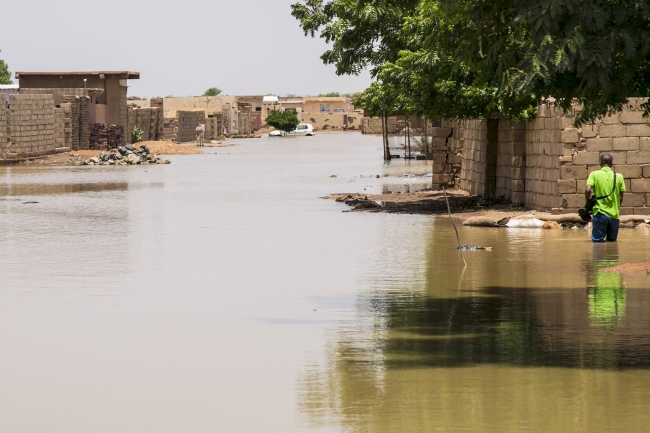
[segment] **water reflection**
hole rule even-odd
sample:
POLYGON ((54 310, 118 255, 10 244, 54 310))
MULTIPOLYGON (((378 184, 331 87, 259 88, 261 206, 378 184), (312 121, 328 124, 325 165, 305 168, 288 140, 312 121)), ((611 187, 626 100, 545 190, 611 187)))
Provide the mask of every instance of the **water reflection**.
POLYGON ((594 323, 606 326, 612 326, 617 323, 619 319, 625 316, 626 311, 626 295, 621 274, 601 271, 604 268, 616 266, 620 264, 619 252, 619 243, 593 244, 593 261, 594 265, 593 274, 593 281, 590 285, 588 292, 589 310, 590 317, 594 323))
MULTIPOLYGON (((650 399, 646 390, 650 383, 650 292, 643 290, 627 290, 622 276, 605 272, 601 269, 621 263, 620 244, 592 245, 582 231, 499 230, 461 229, 461 237, 481 245, 495 247, 493 252, 468 252, 469 269, 464 273, 459 259, 449 247, 454 241, 445 221, 437 218, 426 239, 428 263, 423 275, 423 289, 375 290, 360 295, 357 302, 358 320, 337 331, 328 361, 310 365, 301 384, 301 409, 312 427, 322 427, 334 421, 355 431, 534 431, 642 431, 650 420, 650 399), (594 408, 606 406, 613 410, 604 421, 594 408)), ((626 253, 640 251, 641 243, 628 238, 626 253)))

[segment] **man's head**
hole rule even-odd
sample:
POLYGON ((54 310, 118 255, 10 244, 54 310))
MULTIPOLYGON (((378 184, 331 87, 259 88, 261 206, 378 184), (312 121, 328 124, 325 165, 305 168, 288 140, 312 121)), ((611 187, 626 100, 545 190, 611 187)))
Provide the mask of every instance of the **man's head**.
POLYGON ((602 154, 600 158, 600 166, 603 167, 607 166, 611 168, 613 165, 613 157, 609 154, 602 154))

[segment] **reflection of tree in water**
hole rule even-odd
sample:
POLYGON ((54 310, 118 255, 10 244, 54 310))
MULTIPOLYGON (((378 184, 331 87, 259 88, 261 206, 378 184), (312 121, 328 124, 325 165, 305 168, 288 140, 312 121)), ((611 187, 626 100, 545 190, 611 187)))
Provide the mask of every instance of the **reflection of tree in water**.
POLYGON ((622 370, 638 371, 650 367, 650 346, 648 334, 650 296, 642 289, 625 294, 620 277, 613 278, 598 269, 618 263, 617 251, 608 247, 563 265, 568 259, 560 253, 548 258, 557 266, 536 282, 560 282, 570 266, 584 276, 580 287, 528 286, 525 279, 535 272, 532 264, 499 262, 497 256, 473 266, 482 267, 487 281, 489 272, 513 286, 493 285, 464 290, 458 288, 458 272, 444 269, 444 257, 433 254, 426 272, 429 286, 422 292, 382 291, 360 294, 357 303, 359 322, 338 334, 325 364, 314 363, 302 382, 300 410, 309 415, 313 425, 329 424, 333 416, 350 426, 352 430, 387 431, 391 421, 412 419, 415 430, 433 430, 432 426, 462 426, 464 417, 473 422, 486 422, 493 404, 504 411, 503 419, 527 419, 556 417, 557 427, 556 432, 579 419, 584 426, 606 424, 591 414, 590 406, 609 405, 619 411, 611 419, 619 423, 628 409, 623 401, 643 398, 645 387, 635 383, 632 375, 617 376, 612 372, 622 370), (507 274, 508 266, 523 266, 523 277, 507 274), (581 399, 581 407, 573 407, 562 401, 561 394, 570 401, 581 399), (463 403, 472 407, 473 415, 464 413, 463 403), (502 387, 510 391, 501 395, 502 387), (367 422, 373 427, 362 427, 367 422))

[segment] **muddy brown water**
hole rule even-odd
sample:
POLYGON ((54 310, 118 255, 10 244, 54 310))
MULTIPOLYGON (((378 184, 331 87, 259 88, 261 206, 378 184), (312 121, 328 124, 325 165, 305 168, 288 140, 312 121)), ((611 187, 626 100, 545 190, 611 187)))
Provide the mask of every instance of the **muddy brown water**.
POLYGON ((619 244, 592 245, 585 230, 544 231, 531 229, 459 228, 462 243, 494 247, 492 251, 465 251, 468 267, 464 271, 448 219, 414 215, 344 213, 345 205, 317 197, 340 192, 382 192, 384 185, 404 185, 409 172, 426 173, 426 167, 407 167, 403 160, 382 168, 380 138, 326 133, 312 138, 239 140, 234 148, 207 149, 207 155, 171 156, 172 165, 143 167, 0 167, 0 432, 278 432, 301 431, 338 432, 646 432, 650 423, 650 280, 601 272, 599 268, 650 258, 648 233, 631 230, 621 231, 619 244))

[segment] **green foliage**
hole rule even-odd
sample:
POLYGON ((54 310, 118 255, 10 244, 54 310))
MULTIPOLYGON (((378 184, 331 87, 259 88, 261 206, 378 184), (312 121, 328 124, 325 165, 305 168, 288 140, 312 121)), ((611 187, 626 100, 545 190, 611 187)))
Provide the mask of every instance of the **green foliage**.
POLYGON ((132 144, 135 144, 142 141, 143 132, 138 126, 134 126, 134 127, 131 133, 131 140, 132 144))
POLYGON ((222 92, 222 90, 218 88, 214 87, 208 89, 204 92, 203 96, 219 96, 222 92))
POLYGON ((266 123, 272 126, 278 130, 288 133, 294 131, 300 122, 297 116, 297 112, 286 110, 288 111, 272 111, 266 119, 266 123))
POLYGON ((319 93, 318 97, 341 97, 341 94, 338 92, 328 92, 330 93, 320 94, 319 93))
POLYGON ((0 84, 6 85, 8 84, 12 84, 11 76, 11 72, 8 69, 8 65, 3 61, 5 60, 0 60, 0 84))
POLYGON ((382 89, 381 96, 376 86, 361 100, 373 109, 380 105, 385 109, 389 99, 398 96, 403 99, 389 111, 400 111, 407 104, 413 112, 437 119, 499 116, 522 120, 534 115, 538 103, 544 98, 552 97, 557 105, 567 111, 577 102, 584 107, 576 119, 577 125, 621 109, 628 97, 646 97, 650 95, 650 0, 550 0, 538 2, 519 0, 330 0, 306 0, 291 7, 306 35, 318 34, 333 46, 321 56, 325 64, 336 64, 337 74, 356 74, 367 67, 382 89))

